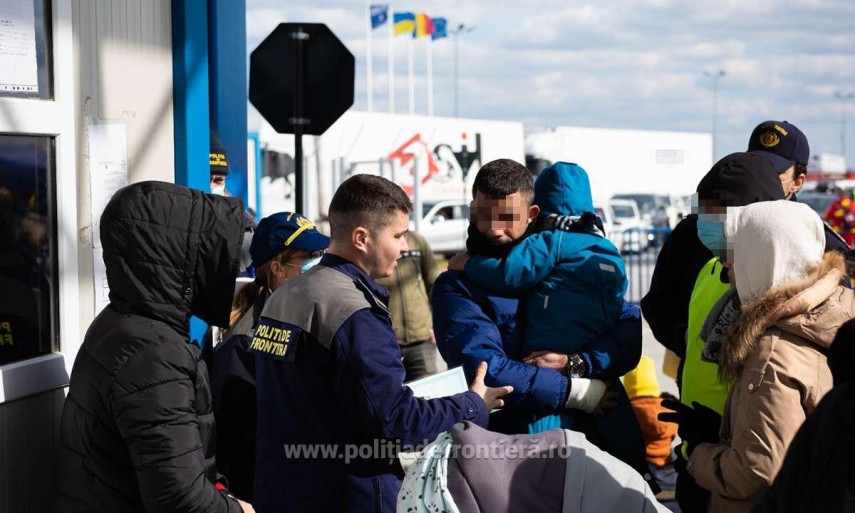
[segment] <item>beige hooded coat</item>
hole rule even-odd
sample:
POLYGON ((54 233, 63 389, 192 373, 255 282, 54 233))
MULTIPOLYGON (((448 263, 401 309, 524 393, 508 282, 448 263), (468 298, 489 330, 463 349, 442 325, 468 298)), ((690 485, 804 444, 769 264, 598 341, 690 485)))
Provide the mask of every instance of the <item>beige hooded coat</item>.
MULTIPOLYGON (((838 252, 827 253, 801 277, 770 288, 763 294, 743 306, 742 312, 722 346, 719 358, 721 378, 734 382, 725 405, 719 444, 700 444, 691 454, 687 468, 698 484, 712 492, 710 512, 747 513, 779 471, 788 447, 800 426, 832 386, 832 378, 824 353, 829 347, 839 327, 855 314, 855 297, 852 290, 839 285, 845 279, 843 258, 838 252)), ((740 290, 740 277, 737 272, 736 285, 740 290)))

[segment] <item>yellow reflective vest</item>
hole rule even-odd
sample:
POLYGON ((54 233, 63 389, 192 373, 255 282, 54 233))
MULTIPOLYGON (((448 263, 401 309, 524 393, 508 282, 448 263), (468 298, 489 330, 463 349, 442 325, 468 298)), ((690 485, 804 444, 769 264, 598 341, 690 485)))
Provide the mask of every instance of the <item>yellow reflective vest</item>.
MULTIPOLYGON (((691 406, 693 400, 722 414, 729 387, 720 381, 718 374, 718 364, 702 360, 702 353, 705 343, 700 336, 701 330, 711 310, 721 297, 728 291, 730 284, 722 283, 719 276, 722 268, 717 258, 713 258, 705 264, 699 273, 690 299, 687 335, 687 344, 681 383, 681 403, 691 406)), ((682 449, 684 457, 686 456, 686 445, 684 442, 682 449)))

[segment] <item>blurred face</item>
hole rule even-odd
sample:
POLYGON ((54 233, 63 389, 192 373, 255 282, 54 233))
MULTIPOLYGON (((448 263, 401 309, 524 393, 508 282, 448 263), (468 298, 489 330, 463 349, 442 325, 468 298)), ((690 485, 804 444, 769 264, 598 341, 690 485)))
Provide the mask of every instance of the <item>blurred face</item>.
POLYGON ((724 227, 727 209, 713 202, 702 202, 699 206, 698 212, 697 229, 698 238, 702 243, 708 249, 722 262, 729 261, 732 253, 728 247, 724 227))
POLYGON ((385 227, 372 231, 361 227, 354 230, 355 247, 362 253, 361 266, 366 273, 373 278, 387 277, 393 274, 402 253, 409 250, 405 235, 409 227, 409 216, 402 212, 395 212, 392 220, 385 227))
POLYGON ((529 225, 539 214, 539 207, 530 204, 520 192, 496 199, 477 191, 471 204, 472 222, 480 232, 494 244, 499 245, 511 244, 522 237, 526 232, 529 225))

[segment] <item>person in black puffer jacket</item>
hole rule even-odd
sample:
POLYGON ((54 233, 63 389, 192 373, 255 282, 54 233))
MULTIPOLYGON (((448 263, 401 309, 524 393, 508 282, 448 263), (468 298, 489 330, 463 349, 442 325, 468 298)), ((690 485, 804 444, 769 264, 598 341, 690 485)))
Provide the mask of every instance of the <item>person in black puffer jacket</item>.
POLYGON ((207 372, 197 347, 188 343, 190 315, 195 315, 212 325, 227 326, 243 233, 242 205, 238 199, 220 197, 162 182, 142 182, 123 188, 112 197, 101 218, 100 231, 111 302, 92 322, 74 364, 61 420, 59 454, 56 478, 57 512, 248 512, 252 507, 229 496, 215 469, 215 430, 207 372))
POLYGON ((819 404, 816 409, 804 422, 791 443, 776 479, 753 508, 751 513, 806 513, 819 512, 830 513, 855 511, 855 403, 852 399, 855 394, 855 318, 842 325, 835 336, 828 359, 835 385, 819 404))

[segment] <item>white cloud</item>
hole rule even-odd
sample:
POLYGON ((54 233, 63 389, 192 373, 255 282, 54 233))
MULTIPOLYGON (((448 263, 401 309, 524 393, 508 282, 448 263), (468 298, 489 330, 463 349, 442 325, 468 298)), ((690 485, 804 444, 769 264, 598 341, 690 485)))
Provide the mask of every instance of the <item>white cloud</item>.
MULTIPOLYGON (((433 0, 429 3, 405 1, 394 4, 395 11, 426 9, 430 15, 447 16, 451 27, 463 22, 477 28, 460 38, 460 82, 461 114, 472 117, 519 120, 531 125, 571 125, 709 131, 712 124, 712 82, 702 72, 723 69, 728 74, 718 81, 718 152, 743 150, 748 135, 755 124, 767 118, 788 118, 802 127, 816 151, 839 151, 840 104, 832 95, 839 90, 855 90, 855 3, 850 0, 702 0, 602 0, 596 3, 561 0, 519 0, 514 2, 433 0)), ((250 51, 280 21, 326 22, 357 58, 357 110, 366 108, 364 3, 351 0, 318 0, 286 4, 278 0, 247 0, 247 31, 250 51)), ((453 39, 434 44, 435 105, 438 116, 453 113, 453 39)), ((385 108, 387 76, 385 31, 374 31, 374 101, 378 109, 385 108)), ((400 113, 406 109, 406 38, 396 38, 396 100, 400 113)), ((424 76, 424 53, 417 41, 416 75, 424 76)), ((418 81, 419 111, 424 112, 424 79, 418 81)), ((855 165, 855 136, 851 136, 848 152, 855 165)))

